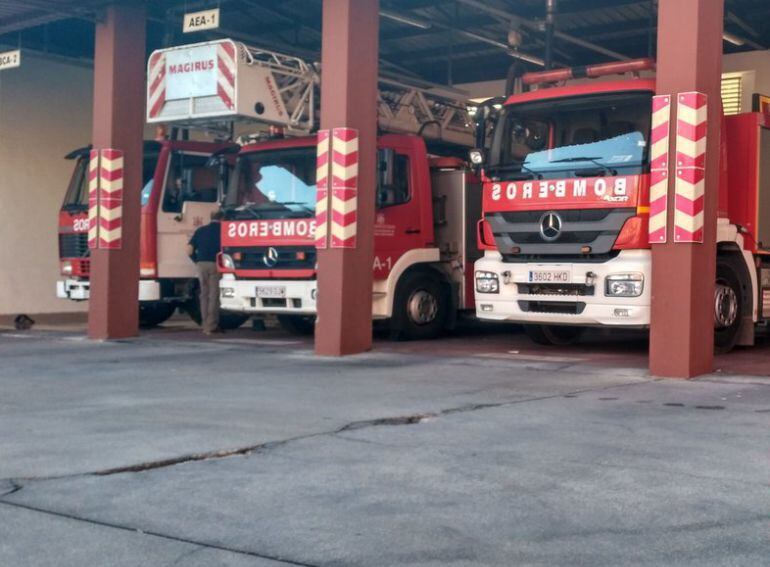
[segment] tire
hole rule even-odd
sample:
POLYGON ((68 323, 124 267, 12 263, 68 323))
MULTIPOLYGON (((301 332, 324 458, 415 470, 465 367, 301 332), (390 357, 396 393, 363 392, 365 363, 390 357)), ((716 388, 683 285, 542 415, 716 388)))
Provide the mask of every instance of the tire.
MULTIPOLYGON (((249 315, 234 312, 222 311, 220 314, 219 328, 223 330, 233 330, 238 328, 249 319, 249 315)), ((193 322, 200 326, 202 322, 199 299, 196 297, 188 301, 182 308, 187 314, 193 322)))
POLYGON ((717 258, 717 264, 714 301, 714 352, 721 354, 726 353, 733 349, 736 343, 742 319, 744 301, 743 284, 734 263, 725 258, 717 258))
POLYGON ((524 325, 525 334, 536 344, 547 346, 567 346, 575 343, 582 335, 585 329, 583 327, 571 326, 541 325, 524 325))
POLYGON ((277 315, 277 319, 281 328, 292 335, 303 336, 310 336, 314 334, 315 328, 315 316, 295 315, 277 315))
POLYGON ((391 330, 394 337, 399 340, 427 340, 434 339, 442 334, 448 320, 450 302, 446 287, 438 277, 426 272, 417 272, 406 275, 398 284, 393 308, 393 317, 391 321, 391 330))
POLYGON ((234 330, 242 326, 250 317, 249 315, 234 312, 222 311, 220 313, 219 328, 223 330, 234 330))
POLYGON ((140 302, 139 307, 139 323, 141 328, 150 328, 158 326, 170 318, 175 311, 175 305, 170 303, 158 302, 140 302))

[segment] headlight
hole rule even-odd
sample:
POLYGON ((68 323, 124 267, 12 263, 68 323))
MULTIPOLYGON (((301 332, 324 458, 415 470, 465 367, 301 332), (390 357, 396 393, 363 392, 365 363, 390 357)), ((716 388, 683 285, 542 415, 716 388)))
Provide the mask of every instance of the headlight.
POLYGON ((222 268, 233 270, 235 269, 235 263, 232 257, 228 254, 223 253, 220 260, 222 268))
POLYGON ((631 273, 629 274, 616 274, 610 275, 605 278, 605 295, 611 297, 638 297, 642 294, 644 285, 644 275, 637 273, 631 273))
POLYGON ((476 291, 479 293, 499 293, 499 279, 497 274, 493 272, 479 271, 475 272, 476 286, 476 291))
POLYGON ((483 150, 479 149, 473 149, 469 151, 469 159, 473 165, 481 165, 484 161, 484 157, 483 150))
POLYGON ((220 289, 221 297, 224 298, 232 298, 235 296, 235 292, 234 288, 230 288, 224 287, 220 289))
POLYGON ((73 266, 71 262, 69 261, 64 261, 62 262, 61 263, 61 273, 64 275, 71 275, 73 272, 73 266))

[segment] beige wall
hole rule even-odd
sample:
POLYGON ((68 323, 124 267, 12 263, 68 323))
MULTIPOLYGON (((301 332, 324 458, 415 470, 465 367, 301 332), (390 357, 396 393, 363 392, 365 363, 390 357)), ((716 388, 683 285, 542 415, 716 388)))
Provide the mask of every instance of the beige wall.
POLYGON ((0 72, 0 217, 0 315, 24 313, 39 313, 83 310, 87 305, 57 299, 55 285, 59 274, 57 232, 58 211, 70 176, 72 163, 62 159, 70 150, 89 144, 91 123, 92 73, 90 69, 35 57, 24 53, 21 68, 0 72))

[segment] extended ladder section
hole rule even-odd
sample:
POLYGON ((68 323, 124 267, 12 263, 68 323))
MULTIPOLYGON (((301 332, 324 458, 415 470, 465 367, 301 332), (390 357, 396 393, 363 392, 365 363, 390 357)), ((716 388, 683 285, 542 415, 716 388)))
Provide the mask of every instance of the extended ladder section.
MULTIPOLYGON (((307 134, 316 130, 320 79, 317 66, 300 58, 246 45, 227 39, 163 49, 152 52, 148 63, 147 123, 169 123, 178 126, 227 132, 233 122, 280 126, 289 134, 307 134)), ((466 99, 459 94, 409 84, 408 80, 381 77, 379 81, 378 118, 381 131, 418 134, 430 140, 471 147, 474 141, 473 122, 466 99)))

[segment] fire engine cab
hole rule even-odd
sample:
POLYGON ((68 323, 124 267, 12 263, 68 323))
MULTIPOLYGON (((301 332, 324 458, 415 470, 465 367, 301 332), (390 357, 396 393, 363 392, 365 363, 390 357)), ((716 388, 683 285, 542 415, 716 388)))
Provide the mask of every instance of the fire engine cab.
MULTIPOLYGON (((195 267, 186 255, 187 242, 195 228, 209 222, 211 212, 218 210, 221 192, 218 170, 207 163, 212 153, 232 146, 232 144, 173 140, 144 142, 143 179, 141 193, 140 274, 139 286, 140 322, 143 326, 154 326, 168 319, 177 307, 183 308, 195 321, 200 320, 195 267)), ((90 146, 72 152, 65 157, 74 161, 74 169, 59 217, 59 250, 61 274, 65 277, 57 283, 57 297, 79 301, 89 299, 88 198, 88 165, 90 146)), ((222 324, 235 327, 245 320, 245 316, 225 314, 222 324)))
MULTIPOLYGON (((245 142, 237 158, 223 206, 226 220, 222 223, 221 294, 223 309, 246 314, 275 314, 283 326, 293 332, 312 332, 316 307, 316 164, 317 142, 315 134, 316 89, 319 79, 315 66, 301 59, 224 40, 161 50, 153 54, 151 61, 193 59, 189 53, 219 53, 220 77, 211 72, 209 80, 228 83, 225 98, 213 83, 208 91, 202 81, 199 86, 206 94, 191 92, 188 100, 160 108, 158 120, 166 116, 184 116, 189 125, 212 127, 214 122, 226 120, 278 127, 293 137, 257 136, 245 142)), ((480 213, 480 185, 462 158, 473 144, 473 127, 464 98, 450 92, 439 93, 392 78, 380 78, 379 125, 384 134, 378 137, 378 176, 372 313, 375 318, 389 319, 394 332, 406 338, 432 338, 454 321, 457 310, 473 308, 472 265, 477 256, 474 227, 480 213)))
MULTIPOLYGON (((489 151, 472 151, 476 162, 483 165, 483 219, 479 222, 478 238, 485 255, 475 264, 476 310, 482 320, 523 322, 530 337, 541 344, 564 344, 577 338, 584 326, 648 327, 650 320, 652 262, 649 237, 651 136, 655 80, 638 77, 591 81, 570 85, 563 83, 577 74, 569 68, 522 75, 521 82, 525 87, 541 87, 498 99, 500 111, 490 113, 494 128, 489 151)), ((768 117, 757 112, 723 118, 721 146, 723 159, 720 185, 714 308, 715 344, 718 350, 727 351, 736 344, 753 344, 755 324, 766 324, 770 314, 770 209, 770 182, 770 134, 768 117)), ((641 60, 588 67, 580 71, 582 77, 598 77, 632 71, 653 71, 654 61, 641 60)))

